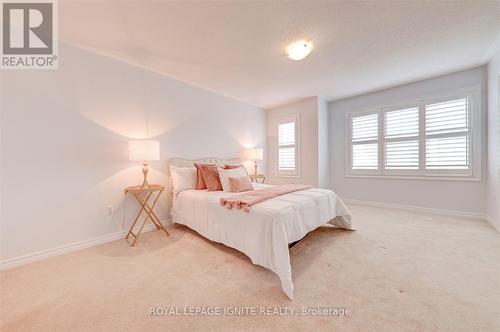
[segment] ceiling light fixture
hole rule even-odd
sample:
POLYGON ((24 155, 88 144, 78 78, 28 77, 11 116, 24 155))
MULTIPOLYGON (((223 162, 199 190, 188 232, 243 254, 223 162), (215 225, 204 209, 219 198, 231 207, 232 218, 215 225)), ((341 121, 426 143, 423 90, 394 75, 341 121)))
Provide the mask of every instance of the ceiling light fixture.
POLYGON ((313 43, 310 41, 306 40, 302 40, 293 43, 287 46, 286 53, 287 55, 290 59, 298 61, 303 59, 308 56, 311 52, 313 48, 313 43))

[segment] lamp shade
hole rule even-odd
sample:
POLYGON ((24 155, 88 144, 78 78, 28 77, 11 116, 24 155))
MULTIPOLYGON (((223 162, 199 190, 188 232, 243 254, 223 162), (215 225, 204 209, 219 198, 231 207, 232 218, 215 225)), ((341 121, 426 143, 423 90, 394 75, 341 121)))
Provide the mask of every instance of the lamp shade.
POLYGON ((133 140, 129 142, 129 159, 133 161, 149 161, 160 160, 160 142, 155 140, 133 140))
POLYGON ((248 160, 252 160, 255 161, 259 160, 263 160, 263 149, 259 148, 254 148, 252 149, 247 149, 246 152, 246 156, 248 160))

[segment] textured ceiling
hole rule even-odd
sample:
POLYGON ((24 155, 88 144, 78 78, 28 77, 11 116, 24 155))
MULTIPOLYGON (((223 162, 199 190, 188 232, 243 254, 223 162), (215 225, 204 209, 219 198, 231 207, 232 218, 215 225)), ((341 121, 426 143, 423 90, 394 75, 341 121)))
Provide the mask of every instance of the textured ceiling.
POLYGON ((443 2, 439 1, 405 2, 354 2, 350 1, 320 2, 313 1, 293 2, 258 1, 232 2, 65 1, 60 3, 60 33, 62 41, 166 75, 251 104, 266 108, 306 97, 319 95, 331 100, 338 99, 484 64, 500 32, 500 1, 443 2), (283 54, 287 44, 301 38, 311 39, 316 47, 309 57, 299 62, 292 61, 283 54))

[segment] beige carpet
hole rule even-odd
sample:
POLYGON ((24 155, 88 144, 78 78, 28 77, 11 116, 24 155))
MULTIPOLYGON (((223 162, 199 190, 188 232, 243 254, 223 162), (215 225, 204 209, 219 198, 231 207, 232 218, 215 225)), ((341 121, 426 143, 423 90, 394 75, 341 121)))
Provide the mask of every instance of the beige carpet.
POLYGON ((358 231, 352 232, 325 227, 312 232, 293 252, 292 260, 295 300, 289 301, 281 290, 277 276, 263 268, 252 265, 245 256, 231 249, 208 241, 183 226, 171 226, 172 237, 167 238, 160 232, 145 233, 135 249, 122 240, 0 273, 1 302, 0 307, 1 331, 199 331, 220 330, 399 331, 500 331, 500 236, 485 222, 415 214, 396 210, 351 206, 358 231), (173 307, 195 306, 230 307, 288 306, 300 311, 302 307, 346 307, 351 309, 351 316, 202 316, 149 316, 150 306, 173 307))

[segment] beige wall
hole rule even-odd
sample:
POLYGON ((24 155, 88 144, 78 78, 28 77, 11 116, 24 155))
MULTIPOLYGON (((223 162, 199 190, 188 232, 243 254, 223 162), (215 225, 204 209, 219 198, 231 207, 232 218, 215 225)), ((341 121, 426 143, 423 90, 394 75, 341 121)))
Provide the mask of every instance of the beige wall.
POLYGON ((486 145, 487 85, 487 77, 486 66, 479 67, 375 92, 330 103, 330 119, 332 174, 332 187, 342 198, 357 200, 397 204, 438 209, 453 210, 464 212, 482 214, 485 210, 485 192, 487 157, 486 145), (392 179, 368 178, 347 177, 345 172, 346 158, 346 113, 379 105, 389 104, 456 89, 481 85, 481 153, 482 177, 481 181, 455 181, 392 179))
POLYGON ((329 161, 328 134, 328 114, 327 103, 324 99, 317 97, 313 97, 304 100, 283 106, 267 110, 267 139, 268 147, 267 151, 268 161, 268 182, 272 184, 287 183, 300 183, 318 186, 329 187, 329 170, 328 165, 329 161), (281 118, 295 115, 299 115, 300 119, 299 176, 289 177, 280 176, 276 174, 276 148, 277 144, 276 121, 281 118))
POLYGON ((488 160, 487 175, 486 198, 486 212, 500 231, 500 216, 499 212, 500 198, 498 191, 500 178, 499 175, 500 170, 499 163, 499 136, 500 124, 499 120, 500 78, 500 50, 498 50, 488 65, 488 70, 487 74, 488 78, 488 160))
MULTIPOLYGON (((247 148, 265 146, 265 110, 196 87, 165 76, 76 48, 61 44, 59 70, 2 71, 0 75, 1 128, 2 132, 1 151, 2 206, 1 217, 1 261, 58 247, 99 239, 126 230, 138 208, 132 197, 123 197, 124 186, 141 183, 141 172, 138 163, 128 160, 128 141, 132 138, 152 137, 161 141, 161 161, 151 163, 150 182, 167 184, 167 159, 174 157, 195 158, 214 156, 226 158, 237 157, 247 148), (115 210, 114 215, 105 215, 108 205, 115 210)), ((161 219, 167 218, 168 194, 163 196, 156 212, 161 219)))

